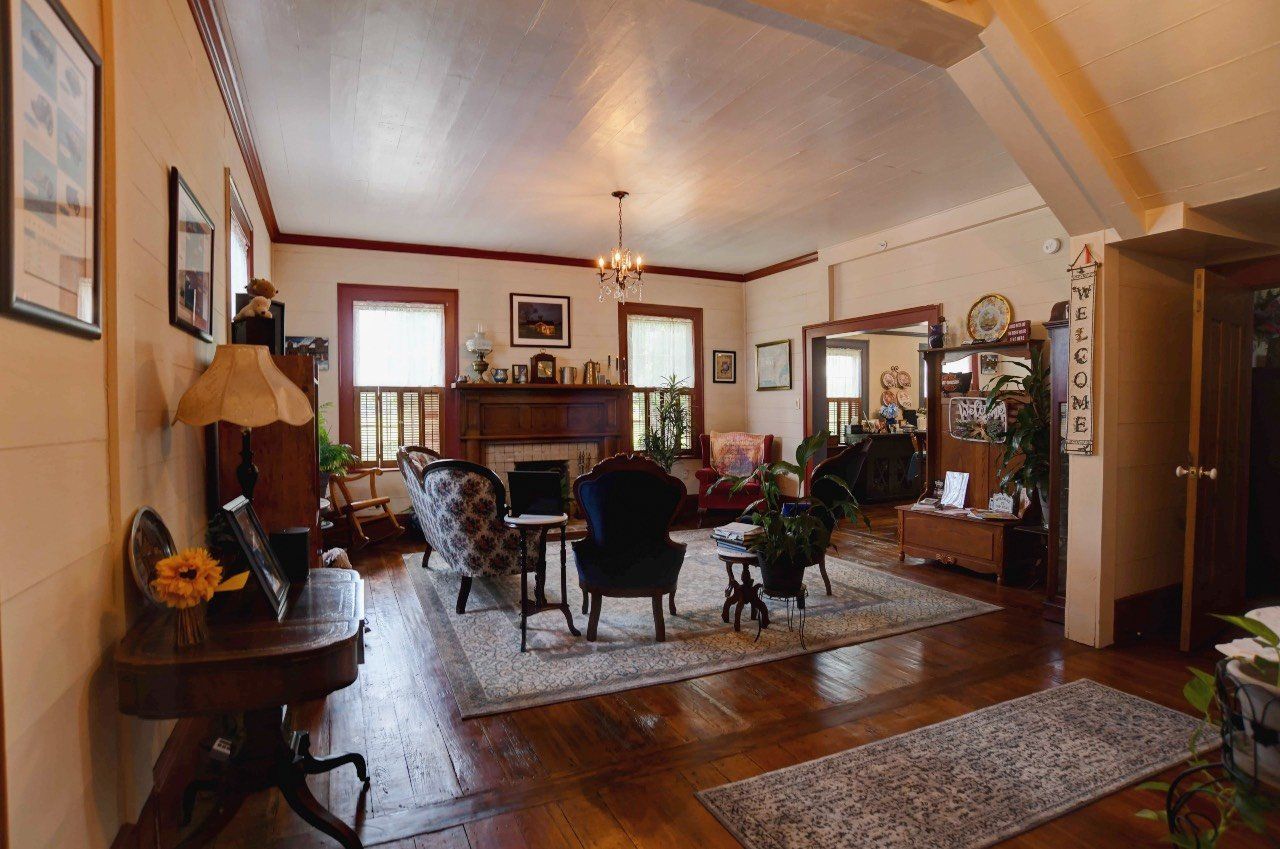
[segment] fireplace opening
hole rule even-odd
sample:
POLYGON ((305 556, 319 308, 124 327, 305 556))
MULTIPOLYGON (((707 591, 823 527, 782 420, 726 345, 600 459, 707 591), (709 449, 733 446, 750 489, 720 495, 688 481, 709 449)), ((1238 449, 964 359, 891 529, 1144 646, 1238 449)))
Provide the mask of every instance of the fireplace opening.
MULTIPOLYGON (((561 495, 566 508, 572 503, 569 474, 569 461, 561 459, 562 460, 540 460, 514 461, 515 471, 554 472, 560 474, 561 488, 561 495)), ((571 516, 573 512, 570 508, 569 512, 571 516)))

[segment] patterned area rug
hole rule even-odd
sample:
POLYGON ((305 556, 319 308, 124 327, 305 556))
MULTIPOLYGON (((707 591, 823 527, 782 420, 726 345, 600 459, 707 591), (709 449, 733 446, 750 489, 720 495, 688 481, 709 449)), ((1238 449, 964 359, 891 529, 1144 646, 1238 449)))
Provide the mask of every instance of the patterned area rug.
MULTIPOLYGON (((604 599, 597 642, 587 642, 571 545, 568 549, 569 597, 582 638, 569 635, 563 615, 550 610, 529 619, 529 652, 519 653, 519 579, 515 576, 475 581, 465 615, 453 612, 460 578, 437 568, 421 568, 421 555, 405 555, 405 562, 419 596, 463 717, 484 715, 696 677, 819 650, 848 645, 994 611, 999 607, 901 578, 857 562, 864 557, 882 563, 896 554, 896 547, 871 540, 828 557, 827 566, 834 592, 827 598, 816 567, 806 576, 809 592, 804 648, 796 632, 788 631, 784 602, 770 601, 771 626, 755 642, 756 628, 744 609, 741 633, 720 620, 727 578, 706 530, 676 532, 672 537, 689 545, 676 594, 677 615, 665 612, 667 642, 655 643, 650 599, 604 599)), ((559 597, 559 542, 548 544, 547 595, 553 601, 559 597)))
POLYGON ((1193 717, 1084 679, 819 759, 698 793, 702 802, 747 849, 787 849, 809 847, 876 849, 978 849, 1011 837, 1185 760, 1188 741, 1198 723, 1193 717))

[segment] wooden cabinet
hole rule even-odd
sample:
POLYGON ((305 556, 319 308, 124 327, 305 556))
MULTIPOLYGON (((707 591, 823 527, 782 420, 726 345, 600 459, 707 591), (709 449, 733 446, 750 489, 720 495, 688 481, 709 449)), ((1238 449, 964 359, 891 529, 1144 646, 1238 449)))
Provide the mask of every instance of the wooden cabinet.
POLYGON ((901 561, 908 555, 960 566, 980 573, 996 575, 998 584, 1004 583, 1008 535, 1013 523, 977 519, 958 512, 949 513, 915 510, 905 504, 896 508, 898 517, 899 557, 901 561))
MULTIPOLYGON (((310 528, 310 566, 319 567, 322 541, 319 524, 320 485, 318 462, 318 422, 314 419, 298 427, 280 422, 252 429, 253 460, 259 471, 253 502, 255 511, 267 533, 293 527, 310 528)), ((225 422, 210 426, 216 435, 212 443, 210 514, 242 493, 234 471, 240 462, 241 428, 225 422)), ((318 395, 314 358, 306 355, 273 355, 274 364, 305 393, 314 412, 317 408, 318 395)))

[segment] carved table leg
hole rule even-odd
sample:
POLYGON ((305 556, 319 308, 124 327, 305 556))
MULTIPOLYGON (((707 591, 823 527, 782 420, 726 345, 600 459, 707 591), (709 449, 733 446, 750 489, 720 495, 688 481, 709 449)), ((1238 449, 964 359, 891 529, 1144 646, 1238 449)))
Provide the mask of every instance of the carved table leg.
POLYGON ((297 769, 282 765, 278 774, 278 784, 283 796, 291 808, 305 821, 319 831, 335 839, 346 849, 363 849, 361 842, 353 830, 326 809, 317 801, 305 782, 305 775, 297 769))
POLYGON ((294 762, 306 775, 314 775, 330 771, 347 764, 355 766, 358 778, 363 784, 369 784, 369 779, 366 761, 361 754, 353 753, 325 758, 316 758, 310 751, 310 741, 309 734, 305 732, 295 732, 293 748, 296 754, 294 762))
POLYGON ((199 825, 176 845, 173 849, 194 849, 207 845, 237 813, 248 794, 244 789, 229 783, 224 786, 215 804, 215 808, 199 825))

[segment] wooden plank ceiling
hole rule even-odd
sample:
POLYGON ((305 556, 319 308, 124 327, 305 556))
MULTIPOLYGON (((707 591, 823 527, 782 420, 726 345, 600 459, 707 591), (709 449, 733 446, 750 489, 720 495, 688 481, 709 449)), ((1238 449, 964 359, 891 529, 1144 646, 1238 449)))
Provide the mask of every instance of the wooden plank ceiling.
POLYGON ((1147 209, 1182 202, 1195 207, 1280 188, 1280 13, 1275 0, 1027 0, 1016 4, 1037 43, 1147 209))
POLYGON ((612 189, 627 188, 626 241, 653 264, 745 272, 1020 185, 1026 179, 942 69, 866 41, 739 0, 239 0, 219 0, 275 211, 283 232, 593 257, 613 244, 617 233, 612 189))

